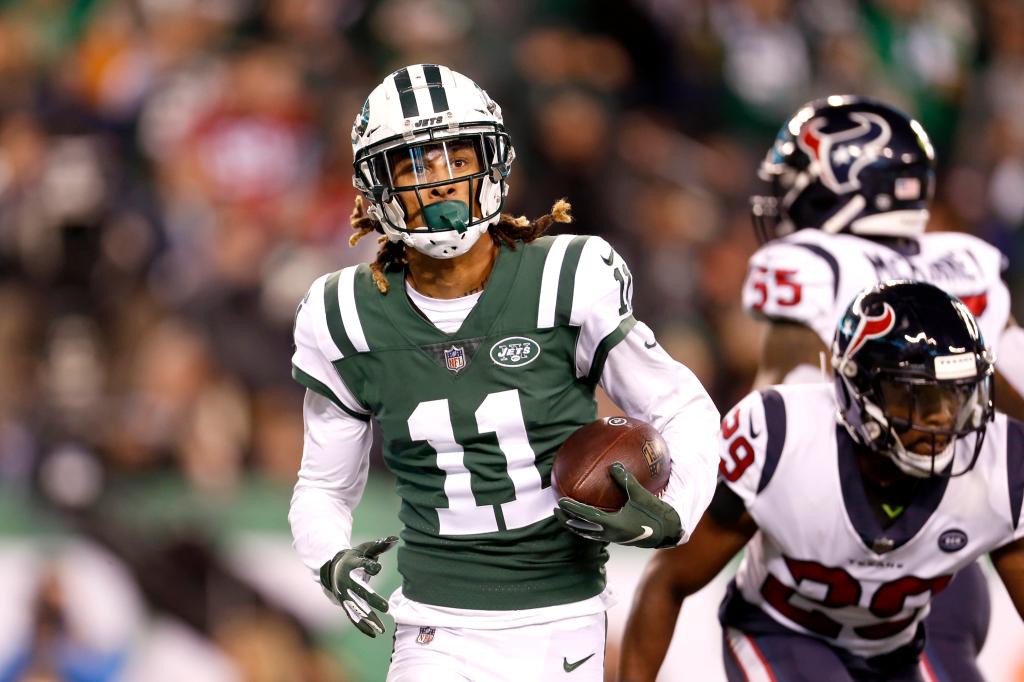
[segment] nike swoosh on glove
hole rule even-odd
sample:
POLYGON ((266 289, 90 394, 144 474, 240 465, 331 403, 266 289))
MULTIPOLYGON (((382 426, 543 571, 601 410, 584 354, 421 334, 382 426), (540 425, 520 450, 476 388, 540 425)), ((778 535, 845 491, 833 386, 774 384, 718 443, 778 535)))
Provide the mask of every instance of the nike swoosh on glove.
POLYGON ((621 463, 615 462, 609 466, 610 475, 626 492, 628 499, 626 504, 617 512, 607 512, 567 497, 560 498, 554 512, 555 516, 565 527, 583 537, 593 540, 649 548, 670 547, 676 545, 682 536, 681 522, 678 514, 671 506, 644 488, 621 463))
POLYGON ((351 622, 362 632, 372 638, 385 631, 384 625, 374 610, 388 612, 388 601, 369 588, 368 579, 380 572, 381 566, 377 559, 379 555, 393 547, 399 541, 396 536, 388 536, 338 552, 334 557, 320 568, 320 583, 331 598, 342 606, 351 622))

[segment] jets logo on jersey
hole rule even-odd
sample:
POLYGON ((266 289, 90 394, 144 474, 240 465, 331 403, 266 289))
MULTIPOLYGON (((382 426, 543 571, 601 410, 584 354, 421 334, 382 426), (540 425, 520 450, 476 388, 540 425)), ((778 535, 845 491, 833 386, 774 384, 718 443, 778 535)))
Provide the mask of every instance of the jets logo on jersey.
POLYGON ((850 116, 850 127, 841 130, 825 132, 822 129, 827 121, 823 118, 814 119, 807 124, 798 138, 799 146, 818 163, 823 184, 837 194, 845 194, 860 187, 859 174, 862 168, 876 159, 891 137, 891 129, 883 118, 875 114, 864 112, 852 112, 850 116))
POLYGON ((493 345, 490 351, 490 355, 494 363, 504 367, 519 367, 529 364, 540 355, 540 347, 537 342, 526 337, 510 337, 500 341, 493 345))
POLYGON ((467 365, 465 350, 460 346, 453 346, 444 350, 445 363, 448 370, 457 373, 467 365))
POLYGON ((885 336, 893 327, 895 323, 895 314, 893 308, 885 302, 882 314, 874 317, 862 314, 852 340, 846 351, 846 358, 852 358, 863 345, 868 340, 885 336))

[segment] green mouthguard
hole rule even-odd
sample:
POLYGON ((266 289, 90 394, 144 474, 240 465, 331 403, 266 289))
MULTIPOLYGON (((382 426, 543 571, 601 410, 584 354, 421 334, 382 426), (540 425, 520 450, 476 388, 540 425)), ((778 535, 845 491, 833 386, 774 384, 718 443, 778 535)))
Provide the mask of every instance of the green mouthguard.
POLYGON ((425 224, 432 230, 449 230, 453 229, 460 233, 465 232, 470 219, 469 206, 464 202, 455 199, 426 205, 422 212, 425 224))

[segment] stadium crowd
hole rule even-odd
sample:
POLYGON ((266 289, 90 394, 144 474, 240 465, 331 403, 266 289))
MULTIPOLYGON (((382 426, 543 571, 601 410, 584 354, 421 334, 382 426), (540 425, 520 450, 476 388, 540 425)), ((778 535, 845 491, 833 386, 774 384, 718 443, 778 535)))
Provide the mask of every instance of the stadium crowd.
MULTIPOLYGON (((555 195, 570 199, 576 223, 564 229, 607 237, 634 268, 636 314, 657 329, 663 345, 695 371, 720 407, 735 403, 749 388, 758 359, 757 328, 740 308, 739 289, 756 243, 747 212, 757 165, 781 122, 802 102, 828 93, 853 92, 883 97, 917 116, 933 137, 940 175, 930 229, 969 231, 998 246, 1008 259, 1006 276, 1016 301, 1024 300, 1024 3, 1019 0, 680 0, 487 2, 482 0, 0 0, 0 436, 1 546, 9 546, 21 518, 29 536, 46 526, 90 539, 122 559, 149 608, 170 614, 211 640, 243 680, 336 680, 345 673, 309 626, 231 570, 203 523, 181 526, 142 523, 144 481, 174 479, 182 501, 234 504, 264 484, 286 498, 302 453, 301 389, 290 378, 291 327, 296 304, 317 275, 373 257, 372 238, 348 248, 352 205, 350 129, 364 93, 393 69, 414 62, 441 62, 475 79, 499 101, 519 156, 507 207, 516 214, 542 215, 555 195)), ((24 647, 0 650, 0 680, 119 680, 128 653, 87 642, 67 611, 54 560, 23 580, 31 606, 24 647)))

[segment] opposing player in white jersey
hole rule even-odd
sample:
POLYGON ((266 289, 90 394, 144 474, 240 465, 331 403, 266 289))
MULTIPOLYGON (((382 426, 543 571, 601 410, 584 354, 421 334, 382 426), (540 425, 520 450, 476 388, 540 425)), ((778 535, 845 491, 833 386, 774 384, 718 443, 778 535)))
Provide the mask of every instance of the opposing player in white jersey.
MULTIPOLYGON (((925 233, 934 181, 934 154, 926 133, 918 123, 885 103, 853 96, 834 96, 806 104, 783 125, 757 173, 767 186, 765 195, 752 197, 752 213, 761 248, 752 256, 743 291, 744 308, 767 325, 755 389, 772 384, 825 381, 820 364, 839 318, 856 293, 885 279, 904 278, 929 281, 960 297, 975 315, 997 359, 996 394, 1001 410, 1024 419, 1024 404, 1017 395, 1024 386, 1024 333, 1010 318, 1010 296, 1001 278, 1003 259, 998 250, 978 238, 962 233, 925 233)), ((937 599, 928 622, 928 655, 953 678, 967 682, 980 679, 974 661, 983 644, 989 621, 988 591, 982 571, 974 565, 959 574, 956 582, 937 599)), ((658 554, 650 571, 671 571, 671 554, 658 554)), ((658 594, 641 593, 640 600, 658 600, 658 594)))
POLYGON ((804 379, 820 380, 819 358, 831 341, 836 323, 856 293, 878 282, 893 279, 910 279, 930 282, 961 299, 975 315, 996 358, 997 377, 1002 375, 1019 394, 1024 394, 1024 332, 1010 318, 1010 295, 1001 277, 1005 259, 996 248, 970 234, 953 232, 925 233, 934 183, 934 154, 925 130, 918 123, 886 103, 856 96, 833 96, 804 105, 782 128, 757 173, 768 186, 768 194, 752 197, 752 213, 761 248, 751 257, 742 295, 744 308, 757 318, 769 321, 756 387, 804 379))
POLYGON ((541 236, 554 219, 567 223, 567 202, 557 203, 552 215, 534 222, 502 213, 514 152, 499 106, 472 80, 441 65, 416 63, 393 73, 371 92, 353 126, 357 236, 381 233, 377 259, 317 278, 296 313, 293 375, 307 390, 304 406, 304 452, 289 515, 297 552, 358 629, 371 637, 385 633, 377 611, 390 611, 397 624, 388 680, 395 682, 570 679, 579 682, 603 680, 607 608, 613 603, 603 572, 608 541, 644 547, 674 546, 688 538, 716 488, 718 411, 693 373, 667 355, 631 312, 632 274, 603 238, 571 235, 541 236), (625 411, 654 424, 669 443, 673 472, 664 496, 651 495, 625 470, 610 473, 630 494, 626 506, 612 515, 584 506, 570 510, 581 518, 565 518, 550 481, 555 451, 574 430, 596 418, 596 386, 601 386, 625 411), (395 536, 352 546, 352 518, 367 478, 373 419, 379 424, 385 462, 395 476, 403 527, 396 560, 403 584, 387 601, 366 583, 381 570, 380 556, 399 541, 395 536))
POLYGON ((1019 611, 1024 611, 1024 424, 992 408, 992 356, 973 316, 962 302, 927 283, 900 281, 880 284, 856 297, 839 324, 831 350, 833 384, 782 385, 752 393, 727 414, 722 427, 722 479, 710 508, 687 546, 674 550, 673 570, 646 575, 673 598, 632 611, 622 654, 627 663, 622 680, 654 680, 683 600, 709 582, 745 545, 747 550, 719 613, 723 626, 725 664, 728 680, 847 681, 911 681, 942 679, 929 660, 922 656, 930 600, 945 589, 958 571, 988 552, 1019 611))
MULTIPOLYGON (((998 407, 1017 418, 1024 418, 1024 334, 1010 316, 1010 295, 1001 277, 1005 259, 997 249, 972 235, 953 232, 925 233, 934 181, 934 155, 926 133, 918 123, 885 103, 852 96, 834 96, 805 105, 783 126, 758 172, 769 188, 766 195, 752 198, 752 211, 761 247, 751 258, 743 293, 744 309, 768 323, 755 388, 771 384, 822 380, 819 363, 839 318, 854 294, 876 282, 898 278, 928 281, 961 298, 975 316, 995 357, 998 407)), ((928 655, 953 678, 963 682, 980 679, 974 663, 988 633, 989 597, 984 575, 979 566, 971 566, 936 602, 929 620, 928 655)))

